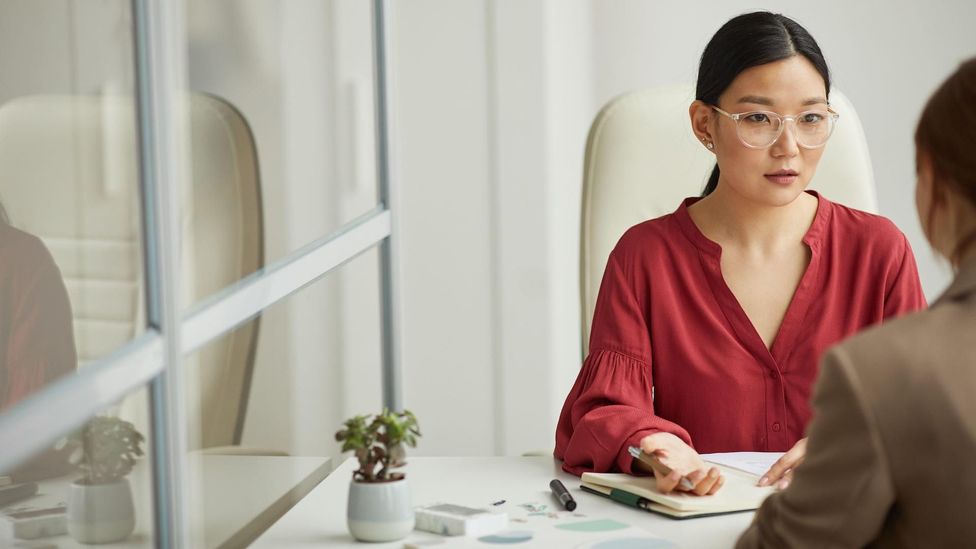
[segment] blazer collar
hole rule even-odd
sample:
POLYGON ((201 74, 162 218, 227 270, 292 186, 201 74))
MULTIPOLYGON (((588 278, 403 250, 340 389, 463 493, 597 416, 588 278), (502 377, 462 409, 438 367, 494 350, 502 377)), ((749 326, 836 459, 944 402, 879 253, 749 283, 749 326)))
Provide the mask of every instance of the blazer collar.
POLYGON ((946 302, 958 300, 976 291, 976 254, 968 258, 961 266, 952 282, 942 295, 933 304, 933 306, 946 302))

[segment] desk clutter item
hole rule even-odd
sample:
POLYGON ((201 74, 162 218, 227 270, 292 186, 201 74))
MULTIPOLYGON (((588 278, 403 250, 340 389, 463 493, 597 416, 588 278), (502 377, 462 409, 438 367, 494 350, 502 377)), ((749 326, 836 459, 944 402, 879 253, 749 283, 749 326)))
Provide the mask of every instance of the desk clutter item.
POLYGON ((572 511, 576 509, 577 504, 570 493, 559 479, 553 479, 550 483, 550 488, 553 494, 566 511, 572 511))
POLYGON ((448 549, 488 549, 495 545, 517 545, 523 547, 530 547, 588 549, 678 549, 676 544, 637 527, 612 519, 600 519, 571 523, 571 527, 565 527, 546 521, 537 523, 533 526, 521 526, 516 529, 506 529, 490 534, 476 537, 464 536, 440 537, 436 539, 425 539, 407 540, 402 549, 425 549, 429 547, 448 549))
POLYGON ((645 536, 639 537, 628 537, 605 539, 583 544, 576 547, 576 549, 676 549, 676 545, 668 540, 660 538, 645 536))
POLYGON ((515 544, 530 541, 533 537, 533 532, 526 530, 520 530, 516 531, 506 531, 484 536, 478 538, 478 541, 485 543, 498 544, 515 544))
POLYGON ((556 528, 567 531, 588 532, 594 532, 611 531, 629 528, 630 525, 611 519, 601 519, 599 520, 584 521, 578 522, 573 522, 557 525, 556 528))
POLYGON ((475 537, 489 535, 508 527, 508 517, 506 513, 496 513, 481 509, 446 503, 437 503, 431 505, 420 507, 415 510, 416 529, 448 536, 468 536, 475 537))

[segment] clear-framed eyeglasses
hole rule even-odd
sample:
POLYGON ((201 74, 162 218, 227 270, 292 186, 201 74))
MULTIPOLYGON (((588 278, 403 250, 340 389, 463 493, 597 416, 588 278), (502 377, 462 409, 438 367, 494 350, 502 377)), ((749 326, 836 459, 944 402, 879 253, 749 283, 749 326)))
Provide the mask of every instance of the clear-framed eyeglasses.
POLYGON ((713 105, 711 109, 735 121, 738 138, 747 148, 762 149, 772 146, 781 135, 788 121, 794 124, 794 136, 799 146, 809 149, 819 148, 824 146, 832 134, 839 115, 830 108, 805 111, 791 116, 783 116, 777 113, 768 111, 753 111, 737 113, 729 113, 713 105))

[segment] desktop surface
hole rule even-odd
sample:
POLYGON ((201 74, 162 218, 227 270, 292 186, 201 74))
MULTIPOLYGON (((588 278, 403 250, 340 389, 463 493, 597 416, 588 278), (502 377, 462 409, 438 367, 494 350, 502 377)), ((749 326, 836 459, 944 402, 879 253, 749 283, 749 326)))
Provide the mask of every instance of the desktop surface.
MULTIPOLYGON (((213 455, 195 453, 188 456, 187 482, 190 495, 190 517, 191 539, 202 548, 246 546, 280 517, 331 471, 331 459, 320 457, 213 455)), ((120 542, 100 545, 113 548, 155 548, 152 530, 151 476, 147 461, 142 459, 129 477, 135 502, 136 526, 132 535, 120 542)), ((69 485, 79 475, 73 475, 38 482, 39 490, 36 496, 16 503, 9 507, 52 506, 66 502, 69 485)), ((96 546, 79 543, 67 535, 20 542, 21 547, 56 547, 64 549, 96 546)), ((0 538, 0 547, 12 546, 15 540, 0 538)))
MULTIPOLYGON (((661 538, 659 547, 730 548, 755 515, 751 512, 685 520, 674 520, 626 506, 582 491, 579 478, 561 471, 558 461, 550 457, 409 457, 407 466, 401 469, 406 473, 415 507, 439 502, 504 511, 509 515, 509 531, 522 532, 531 538, 520 546, 543 547, 553 546, 596 547, 604 540, 644 537, 661 538), (561 479, 579 506, 572 512, 563 510, 553 496, 548 483, 554 478, 561 479)), ((471 538, 460 539, 440 536, 415 530, 403 540, 387 543, 360 544, 351 537, 346 526, 346 513, 348 486, 356 466, 355 460, 348 459, 254 542, 253 547, 280 548, 292 547, 403 548, 406 543, 444 547, 482 547, 488 549, 493 545, 471 538)))

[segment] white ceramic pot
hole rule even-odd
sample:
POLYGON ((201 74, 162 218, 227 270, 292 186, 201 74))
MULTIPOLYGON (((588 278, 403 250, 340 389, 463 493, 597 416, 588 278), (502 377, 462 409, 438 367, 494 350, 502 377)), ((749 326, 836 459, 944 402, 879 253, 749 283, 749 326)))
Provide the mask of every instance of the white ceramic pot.
POLYGON ((128 479, 124 478, 109 484, 87 485, 76 482, 71 484, 67 512, 67 528, 70 535, 76 540, 83 543, 108 543, 123 540, 133 532, 135 522, 133 500, 128 479))
POLYGON ((353 480, 350 484, 347 509, 347 522, 350 533, 359 541, 379 542, 392 541, 402 539, 414 529, 414 512, 409 487, 405 478, 397 481, 373 483, 366 483, 353 480))

